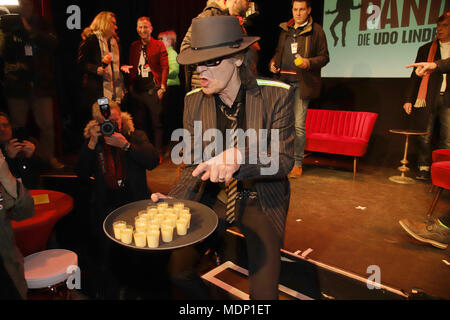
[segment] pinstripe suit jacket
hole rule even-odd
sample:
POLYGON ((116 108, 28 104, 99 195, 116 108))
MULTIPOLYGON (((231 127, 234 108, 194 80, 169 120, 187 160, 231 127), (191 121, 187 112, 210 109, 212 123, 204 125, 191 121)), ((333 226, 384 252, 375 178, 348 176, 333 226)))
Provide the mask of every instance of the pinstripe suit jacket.
MULTIPOLYGON (((290 195, 290 186, 287 176, 294 164, 294 142, 295 136, 293 102, 293 90, 288 86, 280 82, 261 80, 256 81, 247 88, 245 109, 247 129, 267 129, 269 133, 268 144, 270 140, 270 129, 279 129, 279 169, 277 173, 271 176, 261 175, 261 169, 270 165, 261 163, 259 157, 256 164, 242 164, 239 170, 233 175, 236 180, 245 180, 249 179, 256 180, 255 186, 260 204, 264 212, 268 217, 282 242, 284 235, 285 223, 289 205, 290 195)), ((216 109, 214 96, 205 94, 198 88, 185 96, 184 128, 190 132, 192 139, 194 135, 194 121, 202 121, 202 134, 209 129, 216 128, 216 109)), ((198 164, 210 159, 196 159, 192 157, 191 164, 187 164, 181 174, 179 179, 173 187, 169 195, 176 198, 192 200, 198 196, 202 182, 200 177, 193 177, 192 173, 198 164)), ((203 151, 208 142, 201 142, 203 151)), ((249 159, 248 148, 246 152, 245 159, 249 159)), ((271 150, 269 145, 267 151, 269 155, 271 150)), ((194 147, 194 140, 190 145, 194 147)))

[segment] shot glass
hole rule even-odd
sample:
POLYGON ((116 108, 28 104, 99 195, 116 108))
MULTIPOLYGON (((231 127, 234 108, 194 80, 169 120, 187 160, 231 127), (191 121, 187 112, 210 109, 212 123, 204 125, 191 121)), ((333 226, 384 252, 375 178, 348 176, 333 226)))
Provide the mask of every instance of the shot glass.
POLYGON ((182 209, 184 209, 184 204, 180 202, 178 203, 174 203, 173 207, 175 215, 176 214, 177 214, 177 218, 178 218, 180 214, 182 209))
POLYGON ((133 233, 134 237, 134 241, 136 246, 141 248, 146 247, 147 241, 146 232, 141 232, 137 231, 133 233))
POLYGON ((172 221, 173 228, 174 227, 175 227, 177 219, 177 215, 174 213, 170 213, 165 216, 165 220, 168 221, 166 220, 172 221))
POLYGON ((163 213, 166 219, 169 215, 175 214, 174 208, 168 207, 170 208, 165 208, 163 212, 163 213))
POLYGON ((163 242, 168 243, 172 241, 173 241, 173 234, 174 228, 170 226, 165 225, 161 227, 161 233, 163 242))
POLYGON ((131 244, 133 239, 133 226, 129 225, 128 225, 120 231, 121 241, 126 244, 131 244))
POLYGON ((115 239, 119 240, 121 239, 120 234, 121 229, 125 228, 126 226, 126 222, 121 220, 120 220, 113 222, 113 227, 115 239))
POLYGON ((190 213, 190 208, 188 207, 183 207, 185 208, 181 209, 181 214, 184 213, 190 213))
POLYGON ((146 232, 147 228, 148 221, 144 219, 138 219, 140 220, 136 220, 135 224, 135 228, 137 232, 146 232))
POLYGON ((145 214, 147 213, 147 210, 142 210, 138 211, 138 216, 142 216, 140 215, 145 214))
POLYGON ((176 224, 176 220, 175 222, 172 220, 167 219, 163 221, 160 226, 161 229, 165 227, 170 227, 175 228, 176 224))
POLYGON ((155 217, 155 219, 160 226, 161 224, 165 219, 165 218, 164 214, 160 213, 158 213, 155 217))
POLYGON ((184 214, 183 212, 180 216, 180 219, 186 219, 187 221, 187 226, 188 230, 190 228, 191 214, 191 213, 184 212, 184 214))
POLYGON ((181 236, 183 236, 187 234, 187 220, 185 219, 178 219, 176 223, 177 234, 181 236))
POLYGON ((149 221, 147 224, 147 232, 151 230, 158 230, 160 229, 160 225, 155 221, 149 221))
POLYGON ((153 218, 158 212, 158 208, 155 206, 148 206, 147 209, 147 213, 149 214, 150 218, 153 218))
POLYGON ((151 230, 147 232, 147 237, 148 247, 151 248, 157 248, 159 245, 160 236, 160 232, 158 228, 157 230, 151 230))
POLYGON ((173 208, 176 209, 183 209, 184 207, 184 203, 180 202, 176 202, 178 203, 174 203, 173 208))
POLYGON ((162 202, 157 204, 157 208, 159 213, 164 213, 164 209, 168 208, 169 206, 170 205, 166 202, 162 202))
POLYGON ((143 210, 139 212, 138 215, 141 218, 148 220, 150 220, 150 214, 146 211, 148 210, 143 210))

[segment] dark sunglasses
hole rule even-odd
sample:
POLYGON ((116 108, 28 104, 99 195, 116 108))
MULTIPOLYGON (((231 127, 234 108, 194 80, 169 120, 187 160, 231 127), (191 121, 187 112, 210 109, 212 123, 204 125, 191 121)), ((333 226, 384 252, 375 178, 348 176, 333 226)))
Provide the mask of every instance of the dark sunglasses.
POLYGON ((196 66, 200 66, 213 67, 217 66, 227 57, 220 57, 222 58, 218 58, 209 60, 202 62, 196 64, 196 66))

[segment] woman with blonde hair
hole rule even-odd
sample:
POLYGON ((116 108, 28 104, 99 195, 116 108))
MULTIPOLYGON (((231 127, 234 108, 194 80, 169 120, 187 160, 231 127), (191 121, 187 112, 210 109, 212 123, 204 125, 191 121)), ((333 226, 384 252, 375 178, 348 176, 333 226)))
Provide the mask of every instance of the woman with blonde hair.
POLYGON ((117 22, 115 14, 107 11, 103 11, 96 16, 89 27, 82 32, 82 41, 79 47, 78 63, 83 75, 82 84, 82 109, 78 113, 80 118, 77 124, 82 128, 90 118, 90 113, 92 104, 102 97, 107 97, 110 101, 114 101, 120 104, 125 96, 126 92, 124 81, 121 71, 129 73, 130 66, 121 66, 120 61, 120 56, 119 39, 117 35, 117 22))

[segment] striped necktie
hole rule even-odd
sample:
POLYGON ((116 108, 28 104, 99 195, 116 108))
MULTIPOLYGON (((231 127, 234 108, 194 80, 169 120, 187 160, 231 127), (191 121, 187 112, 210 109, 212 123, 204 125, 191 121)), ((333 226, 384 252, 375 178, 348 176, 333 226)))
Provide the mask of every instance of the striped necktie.
MULTIPOLYGON (((233 178, 230 183, 226 188, 227 199, 226 210, 226 219, 229 224, 232 224, 235 220, 235 209, 237 194, 237 185, 238 181, 233 178)), ((227 107, 222 103, 220 107, 222 111, 227 118, 232 121, 231 127, 232 137, 232 144, 231 148, 236 148, 238 144, 237 130, 238 124, 238 116, 240 108, 243 103, 238 103, 236 110, 232 115, 227 114, 226 109, 227 107)))

